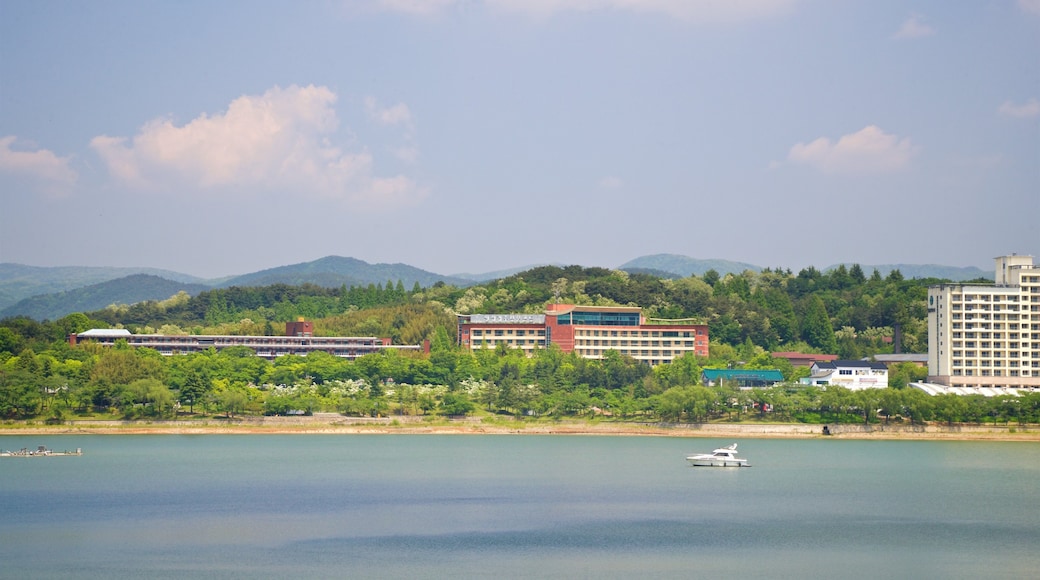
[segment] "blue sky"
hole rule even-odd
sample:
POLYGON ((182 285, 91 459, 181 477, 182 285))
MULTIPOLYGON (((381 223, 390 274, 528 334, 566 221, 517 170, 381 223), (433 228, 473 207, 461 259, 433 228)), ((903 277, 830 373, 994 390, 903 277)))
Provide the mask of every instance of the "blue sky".
POLYGON ((482 272, 543 263, 614 267, 643 254, 670 253, 793 268, 838 263, 931 263, 992 268, 991 257, 1008 253, 1040 254, 1040 0, 919 1, 745 0, 406 0, 158 2, 103 1, 0 2, 0 261, 33 265, 151 266, 212 278, 340 254, 373 262, 401 262, 439 273, 482 272))

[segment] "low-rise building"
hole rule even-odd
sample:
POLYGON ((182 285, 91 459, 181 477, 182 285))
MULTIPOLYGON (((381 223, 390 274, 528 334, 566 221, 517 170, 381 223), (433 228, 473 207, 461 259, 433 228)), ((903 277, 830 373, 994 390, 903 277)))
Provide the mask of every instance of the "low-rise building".
POLYGON ((708 326, 683 320, 649 319, 643 316, 641 308, 626 306, 580 306, 568 304, 550 304, 544 314, 472 314, 458 316, 458 340, 460 345, 473 350, 496 347, 500 344, 528 352, 554 344, 559 346, 564 352, 574 352, 584 358, 601 359, 609 349, 652 365, 669 362, 688 353, 708 357, 708 326))
POLYGON ((124 340, 129 346, 137 348, 151 348, 164 355, 188 354, 206 351, 211 348, 218 350, 231 347, 246 347, 252 349, 259 357, 271 359, 290 354, 304 356, 314 351, 326 352, 335 356, 352 360, 364 355, 389 350, 429 352, 428 342, 418 345, 393 345, 390 338, 364 337, 315 337, 311 335, 312 327, 307 322, 287 322, 286 336, 185 335, 133 334, 125 329, 94 329, 68 336, 70 345, 88 341, 110 346, 124 340))
POLYGON ((857 390, 869 388, 888 388, 888 370, 885 364, 876 362, 857 360, 836 360, 827 362, 820 362, 812 364, 810 377, 801 379, 801 383, 812 385, 831 385, 840 386, 852 390, 857 390))
POLYGON ((736 386, 740 388, 765 387, 771 387, 784 381, 782 371, 775 369, 704 369, 701 376, 702 384, 709 387, 718 386, 736 386))

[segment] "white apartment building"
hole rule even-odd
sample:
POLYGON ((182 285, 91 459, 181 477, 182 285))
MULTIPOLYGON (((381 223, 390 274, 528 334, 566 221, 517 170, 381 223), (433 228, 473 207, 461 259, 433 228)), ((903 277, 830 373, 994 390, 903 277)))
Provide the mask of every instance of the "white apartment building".
POLYGON ((1034 264, 1032 256, 1009 255, 995 258, 995 284, 945 284, 930 286, 928 294, 928 362, 929 382, 953 387, 1040 388, 1040 265, 1034 264))

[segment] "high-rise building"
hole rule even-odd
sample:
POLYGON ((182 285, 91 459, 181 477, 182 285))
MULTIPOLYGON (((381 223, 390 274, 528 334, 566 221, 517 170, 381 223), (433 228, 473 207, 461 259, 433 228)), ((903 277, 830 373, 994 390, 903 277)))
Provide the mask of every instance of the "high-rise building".
POLYGON ((985 387, 1040 387, 1040 266, 1035 265, 1031 256, 1008 255, 995 258, 995 284, 942 284, 928 287, 928 362, 929 382, 950 386, 985 387))

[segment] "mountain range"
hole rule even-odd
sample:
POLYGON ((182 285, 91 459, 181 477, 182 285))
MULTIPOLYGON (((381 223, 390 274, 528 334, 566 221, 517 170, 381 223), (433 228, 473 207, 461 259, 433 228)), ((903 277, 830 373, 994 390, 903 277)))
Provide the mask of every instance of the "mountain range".
MULTIPOLYGON (((27 316, 37 319, 56 319, 73 312, 90 312, 114 304, 129 304, 146 300, 163 300, 181 291, 194 295, 209 289, 237 286, 262 286, 280 283, 294 285, 309 283, 327 287, 351 286, 402 282, 409 289, 417 283, 424 288, 440 282, 463 287, 503 278, 538 266, 535 265, 480 274, 441 275, 404 264, 371 264, 354 258, 329 256, 314 261, 278 267, 242 275, 208 280, 176 272, 151 268, 39 267, 7 263, 0 264, 0 317, 27 316)), ((657 254, 637 258, 618 266, 619 270, 675 278, 701 275, 712 269, 721 275, 749 270, 759 272, 762 267, 747 263, 716 259, 706 260, 671 254, 657 254)), ((966 268, 936 265, 895 264, 891 265, 860 265, 868 276, 875 268, 884 277, 896 268, 907 278, 935 278, 958 281, 993 277, 993 273, 970 267, 966 268)))

